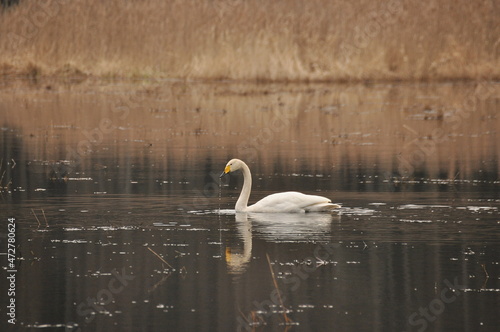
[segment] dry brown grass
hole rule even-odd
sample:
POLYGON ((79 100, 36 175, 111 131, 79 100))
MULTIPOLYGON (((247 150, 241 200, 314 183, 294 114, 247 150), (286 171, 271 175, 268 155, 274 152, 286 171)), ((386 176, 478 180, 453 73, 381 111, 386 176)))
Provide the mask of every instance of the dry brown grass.
POLYGON ((405 0, 377 1, 361 0, 356 3, 324 0, 296 1, 233 0, 131 1, 118 0, 100 1, 94 0, 82 1, 53 0, 44 2, 26 0, 0 14, 0 74, 7 75, 23 72, 32 75, 48 74, 67 75, 84 74, 119 77, 162 77, 190 79, 281 80, 289 81, 328 80, 389 80, 476 79, 480 77, 500 77, 500 8, 492 1, 462 1, 447 0, 413 1, 405 0))

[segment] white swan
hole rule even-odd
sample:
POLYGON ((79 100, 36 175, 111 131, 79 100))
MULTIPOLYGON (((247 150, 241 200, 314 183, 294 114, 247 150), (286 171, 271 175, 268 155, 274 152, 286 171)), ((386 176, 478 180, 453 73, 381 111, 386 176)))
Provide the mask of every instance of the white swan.
POLYGON ((330 199, 321 196, 313 195, 308 195, 297 192, 285 192, 273 194, 265 197, 251 206, 247 206, 251 190, 252 180, 249 167, 242 161, 238 159, 232 159, 227 163, 223 173, 219 176, 221 177, 231 172, 241 169, 243 174, 244 180, 243 188, 237 201, 235 207, 236 212, 254 212, 277 213, 319 212, 330 211, 340 208, 339 205, 331 203, 330 199))

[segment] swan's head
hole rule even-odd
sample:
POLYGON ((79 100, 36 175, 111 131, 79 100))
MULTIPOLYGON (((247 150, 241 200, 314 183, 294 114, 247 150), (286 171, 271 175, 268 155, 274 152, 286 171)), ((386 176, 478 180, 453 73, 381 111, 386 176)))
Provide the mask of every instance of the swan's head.
POLYGON ((220 177, 222 177, 229 173, 237 170, 241 168, 244 164, 244 162, 238 159, 232 159, 227 163, 223 172, 221 173, 220 177))

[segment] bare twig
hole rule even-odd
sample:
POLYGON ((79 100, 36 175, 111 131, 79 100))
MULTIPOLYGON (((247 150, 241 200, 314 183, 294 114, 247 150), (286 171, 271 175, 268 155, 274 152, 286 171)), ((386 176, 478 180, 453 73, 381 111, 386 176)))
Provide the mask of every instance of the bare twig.
POLYGON ((484 272, 485 272, 486 277, 481 287, 481 289, 485 289, 489 279, 489 275, 487 271, 486 272, 485 264, 481 264, 482 267, 484 272))
POLYGON ((49 227, 48 222, 43 209, 41 209, 44 219, 45 219, 46 227, 49 227))
MULTIPOLYGON (((7 188, 9 184, 7 182, 7 184, 4 188, 2 184, 3 183, 3 179, 6 172, 6 170, 4 170, 0 178, 0 191, 4 189, 7 190, 7 188)), ((3 157, 0 161, 0 172, 1 172, 3 165, 3 157)))
POLYGON ((31 209, 32 212, 36 219, 38 223, 38 228, 39 228, 41 224, 40 221, 37 216, 33 209, 31 209))
POLYGON ((149 289, 148 288, 148 293, 152 292, 153 291, 159 286, 165 282, 165 281, 173 274, 169 272, 168 274, 167 274, 158 282, 149 289))
POLYGON ((481 288, 483 289, 486 288, 486 285, 489 279, 489 275, 486 269, 485 264, 481 264, 482 267, 486 277, 481 288))
POLYGON ((261 315, 255 311, 251 311, 252 323, 253 326, 257 326, 264 325, 265 323, 265 322, 261 315))
POLYGON ((238 310, 241 316, 246 322, 250 327, 250 322, 241 310, 241 309, 238 305, 238 310))
POLYGON ((482 267, 487 279, 489 278, 489 275, 485 267, 485 264, 481 264, 482 267))
POLYGON ((149 250, 155 255, 164 263, 169 267, 172 269, 174 268, 165 260, 158 254, 153 250, 149 247, 146 248, 149 250))
POLYGON ((293 320, 292 320, 288 317, 286 313, 287 311, 286 307, 285 307, 282 299, 281 296, 275 276, 274 272, 271 265, 270 259, 268 254, 266 252, 266 255, 269 267, 275 288, 283 311, 283 315, 285 322, 285 324, 288 324, 293 323, 293 320))

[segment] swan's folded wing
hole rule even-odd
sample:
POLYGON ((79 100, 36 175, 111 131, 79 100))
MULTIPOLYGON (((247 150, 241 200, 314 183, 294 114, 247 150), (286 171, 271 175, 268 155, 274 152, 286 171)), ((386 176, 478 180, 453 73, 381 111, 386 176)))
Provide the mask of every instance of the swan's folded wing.
POLYGON ((308 195, 297 192, 285 192, 281 193, 278 193, 267 196, 248 208, 248 212, 296 212, 319 211, 327 211, 340 207, 337 205, 331 203, 331 200, 325 197, 314 195, 308 195))

